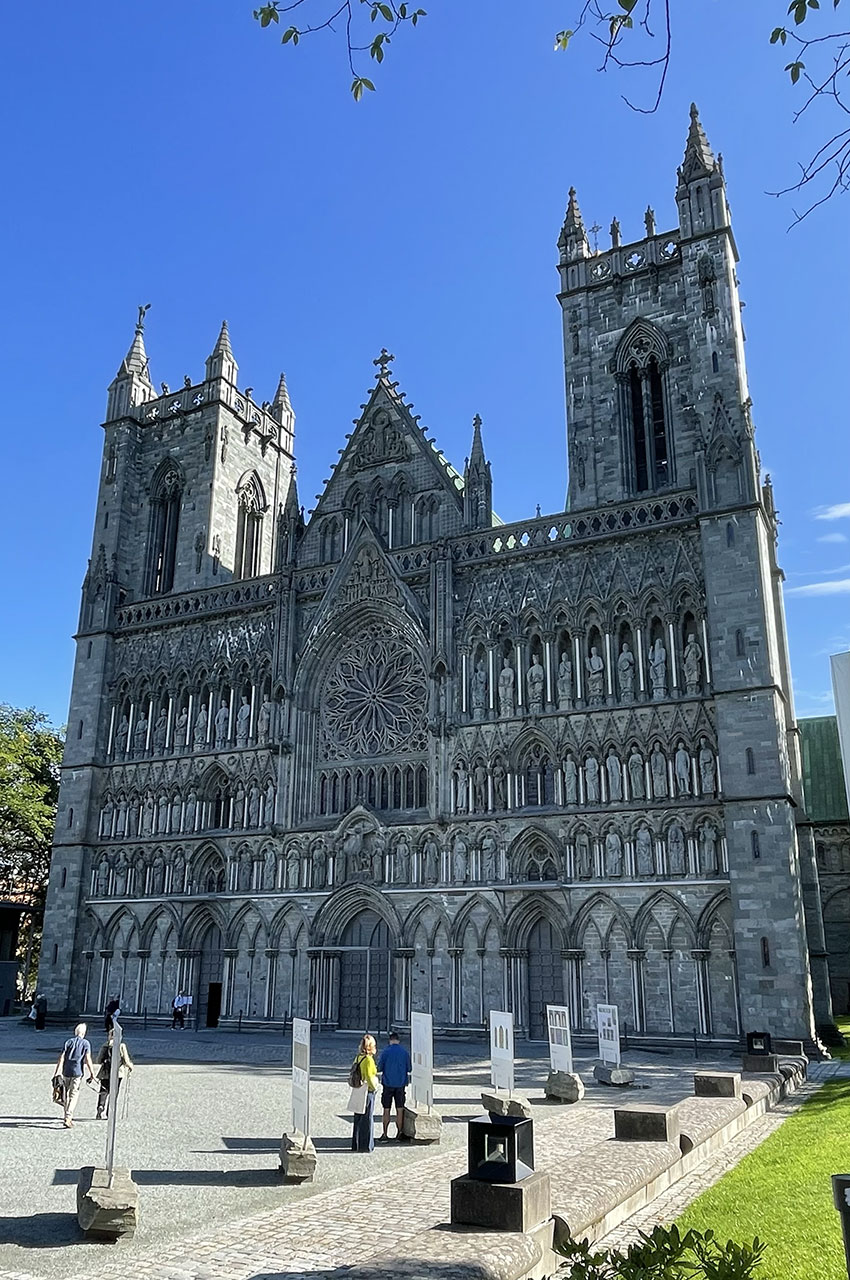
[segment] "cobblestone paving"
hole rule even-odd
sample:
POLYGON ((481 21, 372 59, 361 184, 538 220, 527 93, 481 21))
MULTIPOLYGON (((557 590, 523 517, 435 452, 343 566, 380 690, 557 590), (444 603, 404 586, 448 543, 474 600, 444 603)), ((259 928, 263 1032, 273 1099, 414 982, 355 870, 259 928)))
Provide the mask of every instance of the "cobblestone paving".
MULTIPOLYGON (((344 1113, 345 1077, 352 1046, 345 1037, 317 1037, 314 1042, 313 1129, 320 1163, 315 1184, 286 1188, 278 1178, 277 1146, 289 1109, 288 1045, 269 1036, 131 1032, 128 1040, 139 1064, 132 1080, 129 1114, 119 1136, 119 1150, 131 1164, 140 1189, 140 1224, 135 1239, 110 1247, 80 1240, 74 1202, 77 1169, 84 1163, 101 1163, 104 1128, 91 1119, 95 1097, 85 1094, 74 1130, 63 1132, 47 1086, 63 1032, 49 1029, 43 1036, 0 1023, 0 1068, 4 1082, 0 1137, 0 1259, 0 1280, 126 1280, 327 1280, 357 1275, 373 1259, 403 1254, 406 1241, 449 1218, 449 1181, 465 1169, 466 1116, 480 1112, 479 1089, 489 1082, 483 1044, 437 1043, 435 1101, 445 1120, 440 1148, 391 1143, 377 1146, 373 1158, 349 1152, 350 1120, 344 1113)), ((540 1095, 547 1067, 544 1046, 523 1046, 516 1082, 534 1101, 539 1168, 613 1134, 612 1110, 625 1096, 592 1083, 590 1055, 576 1062, 589 1089, 583 1102, 570 1108, 547 1105, 540 1095)), ((689 1094, 695 1067, 730 1069, 729 1057, 697 1062, 686 1055, 664 1056, 630 1053, 642 1090, 629 1100, 673 1102, 689 1094)))
POLYGON ((808 1079, 798 1090, 788 1096, 731 1140, 719 1151, 709 1156, 688 1174, 600 1241, 600 1245, 624 1249, 637 1240, 640 1233, 650 1233, 656 1225, 670 1225, 704 1191, 713 1185, 745 1156, 754 1150, 829 1079, 837 1076, 850 1077, 850 1063, 831 1062, 822 1064, 810 1064, 808 1079))

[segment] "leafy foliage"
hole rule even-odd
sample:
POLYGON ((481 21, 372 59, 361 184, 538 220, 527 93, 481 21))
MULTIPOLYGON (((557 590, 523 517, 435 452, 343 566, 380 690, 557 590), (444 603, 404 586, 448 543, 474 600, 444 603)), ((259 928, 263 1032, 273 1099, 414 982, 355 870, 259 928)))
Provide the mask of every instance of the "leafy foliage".
POLYGON ((32 708, 18 709, 0 703, 0 897, 42 908, 46 887, 59 787, 59 769, 63 748, 63 735, 48 724, 47 717, 32 708))
POLYGON ((765 1246, 756 1238, 750 1247, 729 1241, 723 1246, 710 1230, 703 1232, 691 1230, 682 1235, 675 1225, 669 1228, 656 1227, 650 1235, 641 1233, 640 1241, 630 1246, 626 1253, 616 1250, 595 1251, 587 1242, 569 1240, 557 1249, 569 1261, 568 1273, 570 1280, 754 1280, 765 1246))

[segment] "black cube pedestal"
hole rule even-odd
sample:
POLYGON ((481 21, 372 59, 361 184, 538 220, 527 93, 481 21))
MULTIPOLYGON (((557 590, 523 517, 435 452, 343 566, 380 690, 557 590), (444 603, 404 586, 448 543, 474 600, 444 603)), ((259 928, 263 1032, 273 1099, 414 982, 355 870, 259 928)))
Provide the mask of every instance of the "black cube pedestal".
POLYGON ((491 1183, 464 1175, 451 1181, 451 1224, 475 1226, 510 1232, 528 1232, 551 1217, 550 1177, 546 1171, 532 1172, 517 1183, 491 1183))

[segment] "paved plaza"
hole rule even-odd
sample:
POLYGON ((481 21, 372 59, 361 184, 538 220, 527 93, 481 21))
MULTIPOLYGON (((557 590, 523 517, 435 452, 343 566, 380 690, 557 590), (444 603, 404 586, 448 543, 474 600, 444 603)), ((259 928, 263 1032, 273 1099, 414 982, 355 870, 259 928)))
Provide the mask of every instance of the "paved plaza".
MULTIPOLYGON (((404 1253, 406 1241, 449 1217, 449 1179, 465 1170, 466 1117, 481 1112, 479 1092, 490 1080, 484 1043, 437 1042, 435 1058, 435 1099, 445 1121, 440 1147, 391 1142, 368 1156, 351 1153, 346 1074, 355 1044, 345 1035, 313 1037, 312 1127, 319 1160, 315 1183, 298 1187, 283 1185, 278 1170, 279 1135, 289 1126, 289 1043, 272 1035, 129 1030, 127 1041, 137 1062, 118 1139, 117 1162, 129 1164, 140 1190, 140 1220, 135 1238, 112 1246, 82 1240, 74 1209, 77 1172, 82 1165, 102 1163, 106 1126, 94 1119, 96 1094, 84 1088, 73 1130, 62 1130, 59 1109, 50 1101, 50 1077, 64 1035, 58 1027, 38 1033, 10 1021, 0 1022, 0 1069, 4 1080, 0 1146, 0 1280, 29 1276, 121 1280, 128 1275, 158 1280, 274 1280, 342 1276, 384 1254, 404 1253)), ((588 1088, 583 1103, 565 1108, 542 1101, 547 1065, 545 1045, 521 1045, 516 1085, 534 1101, 538 1164, 541 1169, 613 1133, 611 1107, 625 1098, 592 1083, 590 1050, 576 1062, 588 1088)), ((673 1102, 689 1094, 695 1067, 732 1067, 730 1057, 700 1058, 631 1052, 627 1061, 636 1069, 641 1101, 673 1102)), ((731 1156, 722 1152, 718 1172, 699 1169, 688 1178, 688 1200, 723 1171, 731 1156)), ((772 1113, 740 1136, 741 1154, 775 1126, 780 1113, 772 1113)), ((681 1208, 682 1191, 673 1190, 670 1217, 681 1208)), ((97 1031, 91 1037, 95 1052, 101 1041, 97 1031)))

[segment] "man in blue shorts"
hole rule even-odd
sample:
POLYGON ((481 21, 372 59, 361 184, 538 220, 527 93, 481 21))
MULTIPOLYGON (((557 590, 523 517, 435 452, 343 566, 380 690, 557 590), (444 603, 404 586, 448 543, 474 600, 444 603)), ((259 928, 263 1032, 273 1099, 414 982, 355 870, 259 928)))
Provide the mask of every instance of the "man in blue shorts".
POLYGON ((379 1055, 377 1066, 382 1082, 383 1133, 379 1141, 387 1141, 389 1137, 388 1130, 393 1104, 396 1109, 396 1138, 402 1139, 403 1112, 406 1098, 406 1088, 411 1072, 411 1061, 408 1051, 400 1044, 398 1033, 394 1031, 389 1035, 389 1044, 379 1055))

